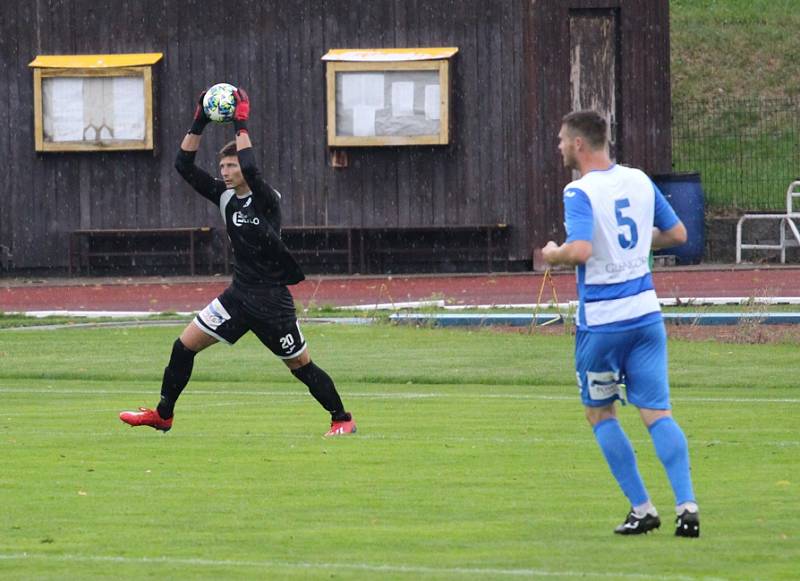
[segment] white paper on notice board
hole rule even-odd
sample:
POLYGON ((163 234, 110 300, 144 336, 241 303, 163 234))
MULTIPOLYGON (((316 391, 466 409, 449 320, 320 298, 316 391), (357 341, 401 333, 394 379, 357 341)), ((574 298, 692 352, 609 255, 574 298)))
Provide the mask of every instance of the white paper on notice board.
POLYGON ((342 99, 341 106, 346 109, 350 109, 359 106, 367 106, 377 109, 383 109, 385 105, 384 92, 384 75, 381 73, 348 73, 342 75, 342 99))
POLYGON ((113 104, 114 138, 125 140, 143 140, 145 135, 144 86, 143 77, 115 77, 113 81, 113 104))
POLYGON ((109 106, 106 101, 106 89, 108 85, 109 78, 98 77, 85 79, 82 99, 83 105, 83 113, 82 115, 84 123, 83 134, 83 139, 92 141, 101 139, 99 133, 103 127, 107 128, 112 126, 113 118, 113 111, 106 111, 109 106))
POLYGON ((44 115, 45 132, 53 142, 68 141, 79 141, 83 139, 84 116, 83 93, 83 80, 79 78, 52 78, 43 83, 44 102, 45 106, 44 115))
POLYGON ((353 107, 353 135, 358 137, 375 136, 375 107, 363 106, 360 105, 353 107))
POLYGON ((376 110, 385 108, 385 85, 384 74, 380 73, 364 74, 364 105, 371 107, 376 110))
POLYGON ((349 109, 362 104, 362 89, 363 83, 359 75, 353 74, 346 74, 341 76, 342 86, 342 100, 341 104, 343 108, 349 109))
POLYGON ((392 117, 409 116, 413 116, 414 100, 414 82, 394 82, 392 85, 392 117))
POLYGON ((425 85, 425 99, 424 106, 426 119, 431 120, 440 120, 440 85, 434 84, 434 85, 425 85))

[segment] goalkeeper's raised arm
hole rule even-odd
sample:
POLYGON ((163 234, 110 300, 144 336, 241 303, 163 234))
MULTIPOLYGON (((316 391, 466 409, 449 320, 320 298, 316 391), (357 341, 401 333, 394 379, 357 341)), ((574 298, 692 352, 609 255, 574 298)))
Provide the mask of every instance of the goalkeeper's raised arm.
POLYGON ((192 124, 189 130, 182 140, 175 162, 175 167, 180 174, 196 191, 215 204, 219 203, 221 193, 225 191, 226 187, 223 181, 216 179, 205 171, 195 165, 194 160, 201 141, 203 130, 210 121, 203 108, 203 98, 206 91, 202 91, 199 96, 195 109, 192 124))
MULTIPOLYGON (((264 212, 270 216, 279 215, 280 194, 264 180, 261 172, 256 162, 247 125, 249 119, 250 109, 249 97, 244 89, 240 87, 233 93, 236 103, 233 121, 236 134, 236 148, 242 173, 254 196, 264 212)), ((276 228, 279 232, 280 225, 276 228)))

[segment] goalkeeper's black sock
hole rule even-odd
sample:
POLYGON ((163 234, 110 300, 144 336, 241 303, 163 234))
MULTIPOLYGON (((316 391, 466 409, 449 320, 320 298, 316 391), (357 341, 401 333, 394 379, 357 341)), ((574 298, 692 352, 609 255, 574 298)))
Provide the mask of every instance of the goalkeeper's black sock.
POLYGON ((335 421, 347 420, 349 415, 344 411, 344 407, 333 381, 327 373, 312 362, 309 363, 298 369, 291 370, 292 374, 307 386, 311 394, 325 409, 331 413, 331 417, 335 421))
POLYGON ((175 403, 191 377, 194 359, 196 352, 189 349, 178 338, 174 343, 170 359, 163 376, 161 392, 161 399, 156 410, 163 419, 168 419, 172 417, 175 403))

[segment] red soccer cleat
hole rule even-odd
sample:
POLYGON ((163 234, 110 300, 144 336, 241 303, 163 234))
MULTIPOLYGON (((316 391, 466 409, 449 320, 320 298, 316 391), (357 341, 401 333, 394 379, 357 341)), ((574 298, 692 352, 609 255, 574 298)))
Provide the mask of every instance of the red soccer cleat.
POLYGON ((149 426, 161 431, 166 432, 170 430, 172 426, 173 418, 163 419, 156 410, 140 407, 138 412, 125 411, 119 414, 120 419, 131 426, 149 426))
POLYGON ((326 437, 344 435, 356 433, 357 429, 355 422, 350 414, 348 412, 347 417, 349 419, 338 421, 332 421, 330 429, 323 435, 326 437))

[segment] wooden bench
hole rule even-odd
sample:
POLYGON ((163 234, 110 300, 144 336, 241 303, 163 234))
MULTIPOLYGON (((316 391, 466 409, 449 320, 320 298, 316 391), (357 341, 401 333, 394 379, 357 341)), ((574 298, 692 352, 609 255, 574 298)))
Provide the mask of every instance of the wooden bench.
POLYGON ((335 261, 338 257, 346 260, 347 274, 352 274, 354 270, 353 239, 353 228, 344 226, 286 226, 281 229, 281 237, 293 255, 301 264, 307 259, 320 259, 331 258, 335 261))
POLYGON ((449 260, 455 263, 484 262, 486 272, 492 272, 496 262, 501 261, 507 271, 509 260, 509 226, 505 224, 474 224, 470 225, 431 226, 388 226, 366 227, 330 226, 287 226, 282 228, 282 238, 293 255, 303 267, 322 264, 327 272, 331 272, 337 265, 346 266, 347 274, 353 274, 358 263, 358 273, 385 273, 387 265, 406 266, 415 262, 435 265, 436 261, 449 260))
POLYGON ((485 262, 485 272, 492 272, 496 261, 502 261, 507 271, 509 263, 509 226, 505 224, 462 224, 445 226, 375 227, 367 227, 355 229, 359 244, 359 256, 361 272, 366 273, 372 265, 376 265, 379 272, 386 272, 387 261, 401 267, 404 260, 423 261, 434 263, 445 260, 462 265, 469 262, 485 262))
POLYGON ((87 274, 91 269, 92 258, 98 257, 109 258, 118 257, 131 258, 133 266, 137 257, 156 256, 171 257, 186 256, 191 276, 196 273, 198 246, 204 244, 207 249, 209 273, 213 265, 212 239, 212 227, 185 227, 178 228, 126 229, 84 229, 72 231, 69 236, 68 263, 69 277, 76 271, 79 275, 85 266, 87 274))
MULTIPOLYGON (((496 262, 502 262, 506 271, 509 265, 509 226, 505 224, 476 224, 474 225, 384 227, 316 226, 284 226, 281 230, 282 239, 301 267, 322 266, 325 273, 331 273, 339 269, 346 269, 347 274, 353 274, 358 264, 358 272, 363 274, 384 272, 389 263, 402 266, 402 260, 407 264, 409 260, 431 264, 446 259, 456 263, 483 262, 486 272, 493 272, 496 262)), ((230 251, 226 240, 225 254, 226 260, 230 251)))

